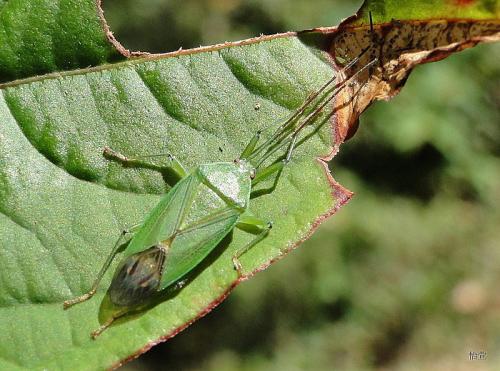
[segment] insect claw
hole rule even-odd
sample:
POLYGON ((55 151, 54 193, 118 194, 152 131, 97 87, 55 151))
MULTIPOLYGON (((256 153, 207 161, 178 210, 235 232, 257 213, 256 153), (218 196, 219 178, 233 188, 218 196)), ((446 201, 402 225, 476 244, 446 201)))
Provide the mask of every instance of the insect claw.
POLYGON ((110 158, 115 159, 124 163, 128 162, 129 160, 127 157, 115 151, 109 147, 105 146, 103 150, 103 155, 106 157, 110 158))
POLYGON ((111 156, 114 152, 110 147, 106 146, 103 149, 103 155, 107 156, 111 156))
POLYGON ((97 329, 90 334, 91 338, 94 340, 99 336, 101 335, 103 331, 107 329, 114 321, 116 318, 117 317, 112 317, 109 319, 102 325, 97 329))
POLYGON ((100 328, 92 332, 91 333, 90 335, 93 340, 95 340, 104 330, 102 325, 101 327, 98 327, 100 328))
POLYGON ((63 309, 65 310, 69 308, 74 305, 87 300, 89 299, 95 294, 96 290, 92 290, 87 293, 81 296, 71 299, 67 300, 63 302, 63 309))
POLYGON ((244 275, 242 273, 242 268, 241 264, 239 260, 236 256, 233 256, 232 260, 234 268, 238 273, 238 276, 242 277, 240 276, 244 275))
POLYGON ((69 299, 68 301, 64 301, 63 304, 63 309, 65 310, 71 307, 74 303, 72 303, 69 299))

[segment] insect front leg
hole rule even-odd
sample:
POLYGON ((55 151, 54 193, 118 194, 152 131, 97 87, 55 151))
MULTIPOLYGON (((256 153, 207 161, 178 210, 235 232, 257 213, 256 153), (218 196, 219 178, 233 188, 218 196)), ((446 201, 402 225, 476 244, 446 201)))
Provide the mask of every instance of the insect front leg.
POLYGON ((103 154, 106 158, 122 163, 123 166, 130 167, 141 167, 161 171, 165 169, 169 169, 174 172, 179 179, 184 178, 187 174, 187 172, 183 166, 173 155, 169 154, 161 154, 142 156, 137 157, 133 158, 128 157, 108 147, 104 147, 103 154), (146 161, 143 159, 152 158, 156 157, 167 157, 170 162, 170 165, 166 166, 159 165, 152 162, 146 161))
POLYGON ((140 224, 132 227, 128 229, 122 231, 113 248, 110 254, 107 258, 105 262, 91 288, 88 292, 78 297, 68 300, 64 301, 63 306, 64 309, 67 309, 75 304, 80 303, 89 299, 95 294, 98 286, 103 276, 109 267, 123 241, 128 234, 132 234, 140 225, 140 224))
POLYGON ((258 169, 253 180, 252 181, 252 187, 255 187, 254 186, 262 181, 267 179, 274 174, 279 174, 284 167, 288 162, 288 160, 286 159, 281 161, 259 170, 258 169))
POLYGON ((249 228, 256 229, 259 231, 255 238, 248 243, 236 252, 232 259, 233 265, 239 276, 242 276, 242 267, 239 258, 267 236, 267 235, 272 228, 272 222, 268 221, 246 214, 243 214, 240 218, 236 226, 240 229, 248 231, 249 228))
POLYGON ((258 130, 247 145, 244 150, 240 156, 240 159, 247 159, 253 152, 254 151, 259 140, 262 132, 261 130, 258 130))

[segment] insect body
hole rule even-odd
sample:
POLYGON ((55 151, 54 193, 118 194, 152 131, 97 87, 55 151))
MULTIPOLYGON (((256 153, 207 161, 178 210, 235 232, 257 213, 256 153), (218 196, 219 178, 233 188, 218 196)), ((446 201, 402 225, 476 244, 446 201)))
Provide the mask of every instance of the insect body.
POLYGON ((172 188, 151 212, 140 229, 131 240, 124 253, 125 257, 122 264, 118 269, 109 291, 111 301, 117 305, 131 307, 139 304, 155 292, 168 287, 177 282, 202 261, 223 238, 239 223, 252 223, 264 233, 268 230, 268 224, 254 218, 250 220, 245 213, 249 202, 251 187, 252 168, 243 160, 238 163, 215 163, 200 165, 191 174, 187 175, 172 188))
MULTIPOLYGON (((334 77, 306 100, 301 107, 264 142, 259 145, 260 131, 256 133, 238 159, 231 162, 201 164, 188 173, 173 156, 169 156, 171 169, 182 179, 166 194, 149 214, 141 225, 123 233, 107 259, 90 291, 82 296, 64 302, 64 309, 86 300, 94 295, 101 279, 117 253, 126 234, 133 234, 123 253, 123 258, 116 271, 108 292, 111 302, 123 310, 111 318, 92 334, 93 339, 104 331, 117 318, 141 307, 156 293, 181 285, 189 272, 204 260, 207 256, 235 227, 250 226, 259 231, 253 240, 235 253, 232 260, 235 269, 241 274, 240 256, 264 238, 271 228, 271 223, 251 215, 248 209, 252 187, 269 177, 278 175, 292 155, 300 131, 317 117, 323 109, 352 78, 373 65, 377 60, 373 60, 344 81, 334 84, 334 77), (264 167, 266 160, 286 146, 284 159, 264 167), (325 94, 319 105, 300 122, 300 118, 311 104, 321 93, 325 94)), ((138 159, 131 159, 106 147, 104 154, 109 158, 127 165, 151 167, 151 163, 138 159)), ((359 58, 355 58, 345 69, 351 68, 359 58)))

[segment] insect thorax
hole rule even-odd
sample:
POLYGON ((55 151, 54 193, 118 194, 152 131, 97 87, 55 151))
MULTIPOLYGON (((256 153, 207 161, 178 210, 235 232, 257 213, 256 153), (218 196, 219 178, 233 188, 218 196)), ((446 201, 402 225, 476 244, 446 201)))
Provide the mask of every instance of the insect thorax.
POLYGON ((210 164, 200 165, 198 169, 198 174, 204 179, 204 183, 222 198, 240 208, 245 209, 248 205, 251 189, 251 179, 254 169, 250 164, 243 160, 239 160, 236 162, 214 163, 210 164))

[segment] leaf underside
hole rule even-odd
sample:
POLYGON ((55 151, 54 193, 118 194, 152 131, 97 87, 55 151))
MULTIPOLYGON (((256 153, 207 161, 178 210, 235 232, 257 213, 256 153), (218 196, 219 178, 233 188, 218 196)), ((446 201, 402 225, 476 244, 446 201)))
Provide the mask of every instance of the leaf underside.
MULTIPOLYGON (((93 60, 73 58, 68 72, 44 77, 36 74, 66 69, 54 56, 54 63, 34 68, 49 57, 29 59, 24 69, 10 65, 30 49, 0 51, 0 77, 4 83, 0 100, 0 278, 0 329, 3 335, 0 347, 0 369, 33 368, 92 369, 112 366, 161 339, 173 335, 218 304, 238 281, 231 262, 232 253, 254 236, 236 229, 192 275, 190 283, 176 295, 109 329, 95 342, 89 336, 106 314, 103 298, 115 265, 108 271, 94 299, 63 312, 62 301, 87 291, 122 229, 140 222, 172 183, 153 170, 122 167, 101 156, 105 145, 131 156, 172 152, 190 169, 202 163, 234 160, 257 130, 279 124, 338 69, 333 60, 340 57, 351 60, 366 46, 371 46, 357 68, 376 56, 381 62, 374 72, 361 74, 322 115, 335 111, 329 123, 319 120, 309 128, 290 165, 286 167, 275 189, 271 181, 261 185, 250 204, 253 214, 274 222, 273 232, 240 260, 247 275, 270 264, 307 236, 319 221, 347 200, 350 194, 334 183, 317 157, 328 157, 343 140, 361 112, 375 99, 388 98, 399 90, 414 65, 441 57, 499 33, 498 21, 475 22, 478 32, 452 32, 439 43, 404 44, 410 34, 437 36, 422 24, 389 22, 376 25, 376 41, 366 24, 345 23, 340 29, 319 30, 302 34, 289 34, 197 52, 132 59, 112 65, 103 64, 120 58, 108 44, 93 1, 60 1, 70 15, 75 4, 86 4, 83 24, 88 23, 87 42, 100 47, 85 51, 93 60), (396 53, 387 35, 399 30, 396 53)), ((41 8, 30 8, 27 1, 0 2, 0 40, 10 41, 16 26, 7 21, 20 17, 20 12, 41 12, 41 8)), ((50 30, 64 39, 63 32, 50 23, 50 30)), ((67 54, 75 56, 79 48, 68 45, 67 54)), ((450 24, 446 30, 458 30, 464 27, 450 24)), ((75 26, 71 30, 77 34, 82 30, 75 26)), ((49 0, 43 3, 50 11, 49 0)))

